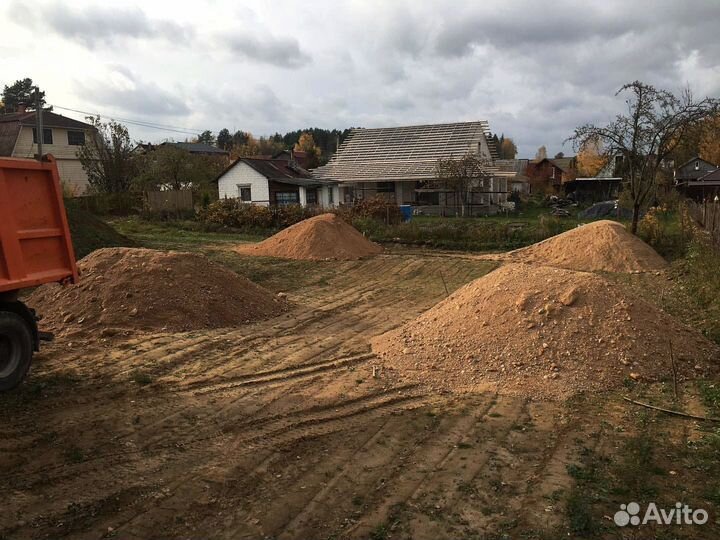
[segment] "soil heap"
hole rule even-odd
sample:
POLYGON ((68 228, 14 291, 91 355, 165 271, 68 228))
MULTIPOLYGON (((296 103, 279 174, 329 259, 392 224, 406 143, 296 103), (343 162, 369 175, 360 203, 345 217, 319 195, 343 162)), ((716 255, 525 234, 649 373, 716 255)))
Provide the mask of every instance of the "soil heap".
POLYGON ((504 260, 533 263, 584 271, 630 272, 659 270, 667 266, 666 261, 648 245, 636 236, 629 233, 623 225, 615 221, 601 220, 584 225, 524 248, 513 251, 498 257, 504 260))
POLYGON ((368 240, 353 227, 334 214, 326 213, 302 221, 283 230, 271 237, 257 244, 236 246, 235 250, 240 253, 253 255, 306 260, 324 260, 328 259, 345 260, 353 260, 382 252, 382 247, 368 240))
POLYGON ((43 315, 41 327, 63 334, 79 331, 89 333, 99 328, 102 335, 111 335, 122 329, 183 331, 203 328, 230 327, 274 316, 287 309, 287 302, 245 278, 201 256, 182 252, 167 252, 138 248, 103 248, 93 252, 77 263, 82 276, 78 285, 64 287, 56 284, 45 285, 35 290, 25 301, 43 315))
POLYGON ((543 398, 565 398, 578 392, 609 389, 620 385, 629 378, 646 381, 673 378, 668 345, 671 341, 680 380, 717 373, 720 360, 719 348, 694 330, 678 323, 668 315, 644 301, 627 294, 598 275, 550 267, 508 264, 465 286, 416 319, 373 340, 373 348, 388 372, 413 381, 427 383, 435 389, 455 391, 490 388, 508 393, 543 398))

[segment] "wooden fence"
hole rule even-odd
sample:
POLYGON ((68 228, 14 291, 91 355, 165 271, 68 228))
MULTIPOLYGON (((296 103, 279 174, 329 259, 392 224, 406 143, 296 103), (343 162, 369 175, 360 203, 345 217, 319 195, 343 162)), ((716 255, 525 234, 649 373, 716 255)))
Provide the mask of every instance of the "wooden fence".
POLYGON ((686 202, 691 217, 705 229, 711 236, 715 244, 720 247, 720 201, 707 200, 700 203, 689 200, 686 202))
POLYGON ((152 213, 175 213, 188 212, 194 210, 194 202, 192 190, 169 190, 165 191, 153 191, 145 193, 145 209, 152 213))

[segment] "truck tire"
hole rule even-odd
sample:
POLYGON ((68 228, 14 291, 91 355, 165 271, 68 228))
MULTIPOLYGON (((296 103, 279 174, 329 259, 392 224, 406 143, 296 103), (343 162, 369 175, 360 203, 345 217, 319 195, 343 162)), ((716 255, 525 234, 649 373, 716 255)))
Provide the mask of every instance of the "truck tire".
POLYGON ((32 335, 27 323, 23 318, 15 313, 0 311, 0 391, 10 390, 20 384, 29 370, 33 352, 32 335))

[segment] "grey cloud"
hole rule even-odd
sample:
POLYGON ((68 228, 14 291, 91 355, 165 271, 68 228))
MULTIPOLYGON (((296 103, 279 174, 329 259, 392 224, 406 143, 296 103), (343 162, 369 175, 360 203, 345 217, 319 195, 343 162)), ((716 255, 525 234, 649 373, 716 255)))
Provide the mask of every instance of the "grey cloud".
POLYGON ((232 52, 244 58, 257 62, 285 68, 298 68, 311 61, 310 56, 301 50, 298 40, 288 37, 273 37, 265 34, 262 38, 250 35, 237 35, 226 38, 232 52))
POLYGON ((86 83, 82 82, 77 84, 78 94, 81 98, 101 106, 111 107, 133 114, 151 118, 161 116, 170 117, 187 115, 192 111, 185 100, 154 83, 137 76, 123 66, 114 66, 113 71, 122 74, 131 84, 122 87, 107 80, 86 83))
POLYGON ((100 6, 89 6, 81 10, 73 8, 66 4, 54 3, 44 7, 33 14, 32 10, 22 9, 20 2, 13 2, 9 9, 10 16, 17 23, 25 26, 44 27, 63 37, 77 42, 92 49, 101 44, 107 45, 124 38, 165 39, 177 43, 186 43, 195 35, 192 28, 167 20, 149 18, 140 8, 120 8, 100 6))

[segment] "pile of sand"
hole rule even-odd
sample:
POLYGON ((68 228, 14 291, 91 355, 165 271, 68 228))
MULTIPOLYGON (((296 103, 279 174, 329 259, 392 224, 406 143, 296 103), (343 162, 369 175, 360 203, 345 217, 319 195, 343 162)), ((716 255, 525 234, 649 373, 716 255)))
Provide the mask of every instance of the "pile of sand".
POLYGON ((642 300, 629 295, 595 274, 548 267, 508 264, 465 286, 415 320, 373 340, 373 347, 388 372, 401 378, 430 384, 433 388, 456 391, 491 388, 509 393, 540 397, 566 397, 581 391, 601 390, 619 386, 629 378, 650 381, 672 377, 669 344, 671 340, 680 380, 716 373, 720 359, 718 348, 696 331, 678 323, 668 315, 642 300))
POLYGON ((524 248, 496 257, 503 260, 540 264, 585 271, 631 272, 660 270, 667 265, 666 261, 648 245, 640 239, 628 232, 622 224, 608 220, 601 220, 584 225, 524 248))
POLYGON ((199 255, 134 248, 104 248, 93 252, 78 263, 82 278, 78 285, 63 287, 56 284, 45 285, 34 291, 25 301, 44 316, 40 327, 60 333, 97 331, 103 335, 111 335, 122 329, 182 331, 201 328, 230 327, 274 316, 287 309, 287 302, 245 278, 199 255))
POLYGON ((236 246, 236 251, 245 254, 293 259, 314 260, 334 259, 339 260, 352 260, 379 253, 383 250, 380 246, 366 239, 361 233, 334 214, 328 213, 307 219, 283 230, 271 237, 257 244, 236 246))

